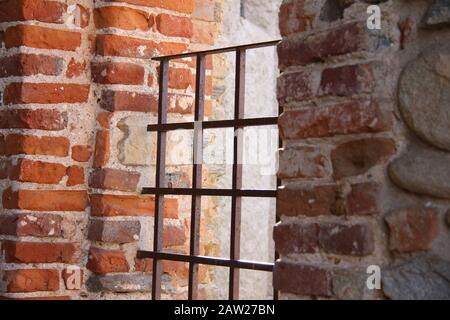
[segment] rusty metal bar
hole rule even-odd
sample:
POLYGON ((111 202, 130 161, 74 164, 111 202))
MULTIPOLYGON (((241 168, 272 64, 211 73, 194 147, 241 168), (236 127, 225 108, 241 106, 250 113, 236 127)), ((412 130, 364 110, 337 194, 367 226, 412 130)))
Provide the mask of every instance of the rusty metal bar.
MULTIPOLYGON (((168 73, 169 61, 163 60, 160 64, 160 76, 158 116, 158 124, 165 124, 167 121, 168 99, 168 73)), ((161 188, 165 187, 166 152, 166 132, 160 131, 157 136, 157 152, 156 175, 156 188, 161 188)), ((157 194, 155 200, 154 237, 154 251, 159 253, 162 249, 163 237, 164 205, 164 194, 157 194)), ((153 262, 152 285, 152 300, 158 300, 161 298, 161 288, 162 264, 160 260, 154 258, 153 262)))
POLYGON ((277 196, 277 190, 249 190, 217 189, 202 189, 180 188, 150 188, 146 187, 148 188, 143 188, 142 194, 153 195, 185 195, 196 196, 194 195, 206 196, 241 197, 273 198, 277 196))
POLYGON ((200 256, 185 255, 173 253, 165 252, 158 252, 138 251, 137 256, 138 259, 144 259, 146 258, 160 260, 168 260, 172 261, 192 263, 204 265, 218 266, 232 268, 230 267, 241 269, 260 271, 273 272, 274 263, 269 263, 249 261, 243 260, 231 260, 223 258, 200 256))
MULTIPOLYGON (((202 186, 202 170, 203 136, 203 131, 201 124, 204 118, 205 80, 205 64, 206 60, 204 55, 200 54, 197 56, 195 106, 195 119, 193 149, 193 175, 192 188, 196 189, 202 186)), ((192 195, 191 212, 190 248, 190 255, 195 256, 199 255, 200 241, 201 199, 201 195, 192 195)), ((189 264, 189 273, 188 296, 188 300, 196 300, 198 296, 198 273, 199 265, 191 261, 189 264)))
MULTIPOLYGON (((246 48, 240 48, 236 50, 236 68, 235 91, 235 103, 234 120, 243 119, 245 111, 245 94, 246 48)), ((230 260, 239 260, 240 256, 241 211, 242 203, 242 198, 238 195, 232 195, 231 218, 230 260)), ((237 190, 242 189, 242 174, 243 152, 243 127, 235 126, 233 158, 232 189, 237 190)), ((230 270, 229 295, 229 300, 235 300, 239 299, 239 290, 240 272, 239 268, 231 267, 230 270)))
MULTIPOLYGON (((278 125, 278 117, 263 117, 261 118, 236 119, 226 120, 209 121, 205 121, 201 122, 203 129, 212 129, 223 128, 242 127, 259 126, 278 125)), ((180 122, 181 123, 156 124, 148 125, 147 131, 151 132, 160 131, 188 130, 194 130, 194 122, 180 122)))
POLYGON ((190 57, 194 57, 200 54, 203 55, 217 54, 245 50, 273 46, 277 45, 281 40, 276 40, 274 41, 263 42, 230 47, 207 50, 202 51, 185 53, 152 58, 152 60, 158 61, 178 59, 190 57))

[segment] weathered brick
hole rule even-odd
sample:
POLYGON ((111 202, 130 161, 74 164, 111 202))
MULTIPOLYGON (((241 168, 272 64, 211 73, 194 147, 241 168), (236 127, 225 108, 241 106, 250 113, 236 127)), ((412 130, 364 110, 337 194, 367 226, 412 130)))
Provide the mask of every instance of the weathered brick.
POLYGON ((334 68, 328 68, 323 71, 320 86, 320 95, 343 96, 352 96, 358 94, 371 93, 373 89, 375 81, 372 69, 372 65, 368 64, 362 64, 358 65, 351 65, 334 68))
POLYGON ((88 238, 92 241, 96 241, 116 243, 131 243, 135 242, 139 240, 140 231, 141 227, 139 221, 115 221, 95 220, 91 220, 89 228, 88 238))
POLYGON ((17 25, 8 28, 5 32, 5 42, 6 48, 10 48, 23 46, 46 49, 55 49, 69 51, 74 51, 81 45, 81 34, 77 32, 73 32, 30 25, 17 25))
POLYGON ((67 5, 66 4, 54 1, 40 0, 8 0, 0 2, 0 22, 8 22, 34 20, 50 23, 63 23, 63 16, 67 9, 67 5))
POLYGON ((165 248, 175 246, 180 246, 185 244, 187 239, 186 236, 185 232, 185 228, 180 226, 174 225, 166 225, 164 226, 163 235, 163 245, 165 248))
POLYGON ((310 30, 314 27, 313 22, 314 24, 315 14, 308 14, 304 7, 304 1, 294 1, 292 2, 283 2, 280 7, 279 18, 279 23, 280 31, 282 36, 287 36, 291 34, 296 33, 302 32, 310 30))
POLYGON ((379 205, 380 187, 378 183, 364 183, 354 184, 351 186, 351 190, 347 196, 346 203, 346 215, 371 215, 379 213, 379 205))
POLYGON ((35 269, 22 269, 20 270, 8 270, 4 271, 3 280, 6 284, 6 291, 12 293, 22 293, 46 291, 58 291, 60 287, 59 280, 59 273, 57 270, 35 269))
POLYGON ((61 237, 62 233, 62 217, 56 215, 44 214, 30 214, 10 215, 6 215, 0 216, 0 234, 6 235, 17 236, 49 237, 61 237))
POLYGON ((190 70, 186 69, 178 68, 170 68, 169 71, 169 87, 175 89, 186 89, 190 86, 193 86, 192 78, 192 74, 190 70))
POLYGON ((320 225, 319 238, 319 244, 321 249, 328 253, 357 256, 365 256, 371 254, 374 250, 374 235, 370 226, 359 224, 350 226, 332 223, 320 225))
POLYGON ((98 248, 91 247, 89 253, 88 261, 86 267, 91 271, 98 274, 110 273, 123 272, 128 272, 130 268, 125 255, 125 251, 115 250, 106 250, 98 248))
POLYGON ((196 20, 208 21, 213 22, 215 21, 215 7, 214 0, 195 0, 194 7, 191 17, 196 20))
POLYGON ((277 201, 277 211, 279 215, 288 216, 299 216, 303 215, 308 216, 330 215, 334 210, 336 203, 336 187, 333 185, 326 185, 322 186, 318 186, 303 188, 299 188, 286 186, 279 189, 277 201))
POLYGON ((302 147, 299 147, 284 149, 279 152, 280 162, 278 173, 278 177, 284 179, 291 178, 314 179, 327 177, 330 173, 330 167, 329 162, 325 154, 324 154, 317 148, 310 146, 306 146, 302 147))
POLYGON ((391 156, 395 154, 396 148, 394 141, 386 138, 370 138, 352 141, 340 145, 330 153, 333 166, 334 178, 339 179, 350 176, 357 176, 365 173, 375 166, 387 160, 391 156))
POLYGON ((0 111, 0 129, 10 129, 14 128, 27 129, 51 130, 55 131, 64 129, 67 125, 67 113, 52 109, 37 109, 33 110, 27 109, 18 109, 14 110, 6 110, 0 111))
POLYGON ((159 14, 156 18, 156 24, 158 31, 162 34, 167 36, 191 38, 193 35, 193 25, 191 19, 184 17, 175 16, 167 14, 159 14))
POLYGON ((66 174, 66 168, 63 164, 52 163, 40 161, 34 161, 26 159, 19 159, 16 165, 12 165, 11 171, 9 176, 11 180, 44 184, 58 184, 61 180, 66 174))
POLYGON ((97 114, 96 120, 100 127, 104 128, 105 129, 109 129, 110 127, 110 125, 111 119, 114 113, 112 112, 101 112, 97 114))
POLYGON ((341 25, 333 29, 324 31, 308 37, 295 37, 285 38, 278 47, 279 63, 280 70, 284 70, 287 66, 300 65, 306 65, 312 63, 321 62, 325 61, 328 57, 342 55, 366 49, 368 45, 367 27, 363 23, 353 22, 343 25, 341 25))
MULTIPOLYGON (((123 196, 113 195, 93 194, 91 197, 91 215, 96 216, 110 217, 121 216, 153 216, 155 207, 154 199, 153 197, 139 196, 123 196)), ((176 199, 165 199, 165 218, 178 219, 178 203, 176 199)))
POLYGON ((291 110, 283 112, 279 119, 280 133, 283 139, 300 139, 316 137, 325 137, 337 135, 360 133, 369 133, 385 131, 391 127, 392 119, 389 115, 382 112, 377 103, 373 102, 352 101, 343 103, 336 104, 325 107, 303 109, 301 110, 291 110))
POLYGON ((81 251, 79 245, 72 243, 52 243, 30 242, 23 242, 3 241, 2 250, 5 255, 5 261, 8 263, 77 263, 80 261, 81 251))
POLYGON ((121 6, 106 6, 104 7, 96 8, 94 11, 94 18, 95 24, 97 29, 108 28, 115 28, 127 30, 134 30, 138 29, 143 31, 147 31, 153 26, 154 22, 154 16, 144 11, 143 11, 121 6))
POLYGON ((109 35, 97 35, 96 40, 96 48, 97 54, 105 56, 115 56, 135 58, 148 59, 153 56, 157 46, 155 42, 141 39, 128 37, 124 36, 113 35, 107 34, 109 35))
POLYGON ((62 272, 62 276, 66 290, 80 290, 84 281, 84 271, 81 269, 75 268, 71 267, 73 268, 65 268, 62 272))
POLYGON ((91 156, 91 147, 88 145, 77 145, 72 147, 72 159, 79 162, 88 162, 91 156))
POLYGON ((37 155, 45 155, 61 157, 65 157, 68 155, 70 142, 67 138, 63 137, 47 137, 45 136, 41 137, 13 134, 11 134, 6 137, 5 142, 5 154, 10 155, 22 154, 37 155))
POLYGON ((3 207, 7 209, 20 209, 38 211, 84 211, 87 205, 87 195, 86 191, 78 191, 46 190, 22 190, 14 191, 10 188, 3 191, 3 207))
POLYGON ((277 224, 274 229, 273 236, 275 243, 276 250, 281 254, 304 253, 314 253, 318 251, 318 235, 319 229, 317 224, 277 224))
POLYGON ((151 7, 156 7, 176 11, 184 13, 192 13, 194 6, 194 0, 180 0, 176 1, 156 0, 106 0, 112 2, 124 2, 136 5, 151 7))
POLYGON ((214 45, 214 41, 216 33, 216 23, 207 21, 193 20, 192 23, 192 42, 201 44, 214 45))
POLYGON ((88 99, 90 89, 90 85, 67 84, 35 83, 11 83, 5 88, 4 97, 4 104, 26 104, 30 103, 45 104, 70 103, 85 103, 88 99))
POLYGON ((44 55, 28 54, 18 54, 0 59, 0 78, 4 77, 19 76, 28 76, 41 74, 44 75, 58 75, 61 73, 63 64, 63 59, 58 57, 44 55))
POLYGON ((96 134, 96 142, 95 149, 93 166, 94 168, 98 168, 104 166, 108 161, 110 157, 110 139, 109 130, 101 130, 103 131, 98 131, 96 134))
POLYGON ((66 75, 67 78, 72 79, 70 78, 75 78, 80 76, 85 72, 86 68, 86 62, 84 61, 77 61, 73 58, 72 58, 69 63, 67 68, 66 75))
POLYGON ((94 188, 110 190, 127 191, 132 192, 136 191, 140 176, 140 172, 135 172, 106 168, 98 169, 92 172, 90 178, 90 182, 89 184, 91 188, 94 188))
POLYGON ((146 94, 134 92, 122 91, 116 91, 106 90, 102 92, 100 106, 104 109, 112 112, 117 111, 125 111, 148 112, 156 112, 158 108, 158 98, 154 95, 146 94))
POLYGON ((82 185, 85 183, 84 168, 79 166, 70 166, 69 168, 68 166, 66 173, 68 178, 67 181, 66 185, 69 186, 73 186, 82 185))
POLYGON ((278 100, 281 105, 294 101, 302 101, 314 97, 317 93, 317 89, 314 84, 315 84, 312 72, 300 71, 302 72, 288 73, 283 73, 278 79, 277 90, 278 100))
POLYGON ((391 251, 398 252, 412 252, 426 250, 430 249, 433 241, 437 238, 439 231, 439 220, 437 212, 432 208, 410 207, 394 211, 385 218, 389 228, 389 246, 391 251))
POLYGON ((275 265, 273 279, 274 288, 283 292, 296 294, 306 296, 332 296, 331 281, 331 274, 326 270, 318 267, 278 261, 275 265))
POLYGON ((138 65, 130 63, 108 62, 102 62, 100 63, 93 63, 91 66, 91 70, 94 81, 98 83, 105 84, 119 84, 138 85, 142 85, 144 82, 144 68, 138 65))

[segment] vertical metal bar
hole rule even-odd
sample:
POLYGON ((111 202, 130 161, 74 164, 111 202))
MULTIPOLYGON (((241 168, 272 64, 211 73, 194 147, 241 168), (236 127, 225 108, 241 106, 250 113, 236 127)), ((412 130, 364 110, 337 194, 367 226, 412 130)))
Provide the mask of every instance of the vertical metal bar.
MULTIPOLYGON (((168 102, 168 74, 169 60, 163 59, 160 64, 160 79, 159 96, 158 119, 158 124, 163 124, 167 123, 168 102)), ((166 132, 162 131, 158 131, 157 142, 156 182, 156 188, 164 188, 166 183, 165 181, 166 167, 166 132)), ((155 196, 155 210, 154 233, 154 247, 153 251, 158 252, 162 251, 164 214, 164 195, 159 194, 155 196)), ((153 261, 152 290, 152 300, 159 300, 161 296, 162 260, 154 259, 153 261)))
MULTIPOLYGON (((245 80, 246 58, 246 49, 236 49, 236 68, 235 101, 235 106, 234 119, 244 119, 245 103, 245 80)), ((241 222, 241 209, 242 199, 238 196, 232 196, 231 230, 230 260, 240 260, 240 244, 241 222)), ((242 189, 242 174, 243 152, 243 127, 235 126, 234 144, 232 184, 232 190, 242 189)), ((238 268, 230 267, 229 296, 230 301, 239 299, 239 287, 240 273, 238 268)))
MULTIPOLYGON (((274 288, 273 293, 273 299, 278 301, 279 297, 279 291, 274 288)), ((283 142, 279 133, 278 132, 279 137, 278 138, 278 149, 281 149, 283 145, 283 142)), ((282 220, 281 219, 278 213, 277 209, 277 205, 275 204, 276 215, 276 219, 275 223, 277 223, 282 220)), ((277 192, 280 187, 281 187, 282 183, 282 181, 277 175, 277 192)), ((280 257, 279 253, 275 250, 274 259, 275 257, 274 262, 276 262, 280 257)), ((281 114, 283 110, 281 106, 279 106, 278 111, 278 118, 281 114)), ((275 201, 278 201, 278 195, 275 199, 275 201)), ((273 277, 273 272, 272 275, 273 277)))
MULTIPOLYGON (((193 170, 193 178, 192 187, 194 190, 202 187, 202 164, 203 142, 203 135, 202 122, 204 119, 205 82, 205 55, 197 54, 196 79, 195 108, 195 121, 194 130, 193 153, 194 157, 193 170)), ((199 255, 199 242, 201 211, 201 195, 192 195, 191 212, 190 248, 190 256, 199 255)), ((189 266, 189 275, 188 298, 190 300, 196 300, 198 297, 198 273, 199 265, 190 261, 189 266)))

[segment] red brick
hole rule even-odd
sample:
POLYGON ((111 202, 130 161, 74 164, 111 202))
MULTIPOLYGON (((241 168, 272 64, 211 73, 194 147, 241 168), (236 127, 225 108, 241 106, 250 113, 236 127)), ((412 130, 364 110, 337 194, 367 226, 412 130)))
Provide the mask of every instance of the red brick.
POLYGON ((347 196, 346 203, 347 201, 346 215, 371 215, 379 213, 379 206, 380 186, 376 183, 360 183, 358 184, 354 184, 351 186, 351 190, 347 196))
POLYGON ((192 42, 201 44, 214 45, 214 43, 216 32, 216 23, 212 22, 196 20, 192 20, 192 42))
POLYGON ((279 152, 280 162, 278 173, 278 177, 282 179, 293 178, 311 179, 327 177, 330 173, 329 162, 326 155, 316 148, 311 146, 306 146, 302 147, 299 147, 284 149, 279 152))
POLYGON ((6 48, 10 48, 23 46, 46 49, 55 49, 69 51, 74 51, 81 45, 81 34, 77 32, 73 32, 29 25, 16 25, 18 26, 9 27, 5 32, 5 42, 6 48))
POLYGON ((349 134, 362 133, 371 133, 385 131, 391 127, 392 121, 392 117, 387 114, 383 113, 378 104, 374 102, 370 102, 352 101, 353 102, 340 103, 324 107, 317 107, 299 110, 289 110, 282 113, 279 120, 280 133, 283 139, 298 139, 324 137, 349 134))
POLYGON ((91 13, 89 9, 79 4, 77 6, 77 14, 75 19, 75 23, 78 27, 82 28, 86 28, 89 24, 90 23, 90 19, 91 13))
POLYGON ((10 215, 6 215, 0 216, 0 234, 6 235, 17 236, 49 237, 62 237, 62 219, 60 216, 47 214, 30 214, 10 215))
POLYGON ((302 101, 306 99, 311 98, 315 96, 317 92, 317 88, 312 87, 314 83, 311 72, 302 71, 302 72, 289 73, 285 73, 281 75, 278 79, 277 92, 278 100, 281 105, 294 101, 302 101))
POLYGON ((98 131, 96 135, 96 144, 95 149, 93 166, 94 168, 98 168, 104 166, 108 161, 110 157, 110 139, 109 130, 104 130, 102 131, 98 131))
POLYGON ((134 30, 138 29, 143 31, 147 31, 153 26, 154 22, 154 16, 144 11, 132 9, 131 8, 115 6, 107 6, 103 7, 97 8, 94 11, 94 18, 95 24, 97 29, 108 28, 115 28, 127 30, 134 30))
POLYGON ((22 190, 14 191, 10 188, 3 191, 3 207, 7 209, 18 209, 38 211, 84 211, 87 205, 87 195, 86 191, 52 190, 22 190))
POLYGON ((92 74, 94 82, 105 84, 117 84, 138 85, 142 85, 144 82, 144 68, 138 65, 129 63, 109 62, 105 62, 101 63, 93 63, 91 67, 92 74))
POLYGON ((307 14, 304 8, 304 1, 294 1, 292 2, 283 2, 281 5, 279 15, 279 23, 280 31, 282 36, 287 36, 294 33, 304 32, 313 29, 315 16, 314 14, 307 14))
POLYGON ((323 215, 329 215, 333 213, 336 203, 336 187, 333 185, 326 185, 322 186, 318 186, 306 188, 294 188, 287 186, 278 190, 279 192, 277 200, 277 211, 279 215, 288 216, 299 216, 304 215, 313 217, 323 215))
POLYGON ((72 147, 72 159, 79 162, 88 162, 91 156, 91 147, 88 145, 77 145, 72 147))
POLYGON ((92 241, 106 242, 115 243, 131 243, 135 242, 139 240, 140 231, 141 227, 139 221, 115 221, 95 220, 91 220, 89 228, 88 238, 92 241))
POLYGON ((92 272, 100 274, 111 273, 124 272, 128 272, 130 268, 125 255, 125 252, 117 250, 105 250, 97 248, 91 247, 89 252, 89 256, 88 261, 86 267, 92 272))
POLYGON ((136 191, 140 176, 140 172, 135 172, 106 168, 98 169, 92 172, 90 178, 90 187, 95 188, 109 190, 125 191, 132 192, 136 191))
POLYGON ((67 78, 72 79, 70 78, 75 78, 80 76, 85 72, 86 68, 86 62, 84 61, 77 61, 73 58, 72 58, 69 63, 67 68, 66 75, 67 78))
POLYGON ((40 301, 45 301, 50 300, 48 301, 59 300, 71 300, 71 297, 69 296, 46 296, 38 297, 40 296, 33 297, 17 298, 1 297, 0 295, 0 300, 26 300, 35 301, 33 300, 40 301))
POLYGON ((331 296, 331 275, 327 270, 317 267, 278 261, 275 265, 273 277, 273 283, 275 288, 283 292, 296 294, 304 296, 331 296))
POLYGON ((190 86, 194 87, 192 80, 192 74, 190 70, 189 69, 175 68, 170 68, 169 71, 169 87, 175 89, 186 89, 190 86))
POLYGON ((109 129, 112 116, 113 116, 113 112, 100 112, 99 114, 98 112, 96 119, 99 126, 105 129, 109 129))
POLYGON ((319 229, 317 224, 307 224, 303 225, 299 224, 277 224, 274 229, 273 236, 275 243, 276 250, 281 254, 304 253, 316 253, 318 250, 318 235, 319 229))
POLYGON ((84 271, 80 269, 69 268, 65 268, 62 272, 62 277, 64 281, 65 288, 68 290, 77 290, 81 289, 81 287, 84 281, 84 271), (79 275, 80 279, 75 279, 74 276, 76 276, 79 275), (80 288, 77 287, 78 283, 80 286, 80 288), (78 274, 75 272, 79 272, 78 274))
POLYGON ((167 36, 180 37, 191 38, 193 35, 193 26, 192 22, 189 18, 170 15, 168 14, 159 14, 156 18, 156 24, 158 31, 162 34, 167 36))
POLYGON ((312 36, 305 37, 285 38, 278 47, 279 63, 280 70, 283 70, 289 66, 298 65, 306 65, 312 63, 321 62, 325 61, 328 57, 342 55, 359 51, 368 48, 367 29, 364 23, 354 22, 339 26, 334 29, 324 31, 312 36))
POLYGON ((176 11, 184 13, 192 13, 194 6, 194 0, 179 0, 175 1, 159 0, 107 0, 113 2, 123 2, 136 5, 146 6, 151 8, 156 7, 176 11))
POLYGON ((432 243, 437 237, 439 233, 439 220, 437 212, 431 208, 411 207, 394 211, 385 218, 389 227, 389 238, 390 250, 401 253, 427 250, 431 248, 432 243))
POLYGON ((26 159, 19 159, 16 165, 12 166, 10 175, 10 179, 23 182, 27 182, 45 184, 58 184, 61 180, 66 174, 66 168, 64 165, 60 164, 38 161, 33 161, 26 159))
POLYGON ((67 168, 67 172, 66 172, 68 177, 66 185, 69 186, 73 186, 82 185, 85 183, 84 168, 79 166, 71 166, 67 168))
POLYGON ((58 291, 60 286, 59 281, 59 272, 56 270, 32 269, 23 269, 21 270, 8 270, 4 271, 3 281, 6 282, 7 292, 14 293, 23 293, 45 291, 58 291))
POLYGON ((163 237, 163 245, 165 248, 170 247, 176 246, 180 246, 185 244, 187 239, 186 236, 184 227, 173 225, 166 225, 164 226, 163 237))
POLYGON ((339 96, 352 96, 358 94, 371 93, 374 86, 374 78, 371 64, 362 64, 360 65, 353 65, 334 68, 328 68, 323 71, 320 86, 320 95, 339 96))
POLYGON ((50 23, 63 23, 63 16, 67 9, 67 5, 66 4, 54 1, 38 0, 8 0, 0 2, 0 22, 8 22, 34 20, 50 23))
POLYGON ((365 256, 374 252, 374 236, 371 227, 367 225, 354 225, 350 226, 331 223, 320 225, 319 240, 320 248, 328 253, 356 256, 365 256))
POLYGON ((27 104, 31 103, 42 104, 73 103, 85 103, 88 99, 90 89, 90 85, 66 84, 34 83, 11 83, 5 88, 4 97, 4 104, 27 104))
POLYGON ((73 243, 52 243, 30 242, 21 242, 5 241, 2 246, 2 250, 5 255, 5 261, 8 263, 78 263, 80 260, 81 252, 79 246, 73 243))
POLYGON ((112 112, 117 111, 125 111, 148 112, 157 112, 158 106, 158 98, 154 95, 133 92, 123 91, 113 91, 107 90, 102 92, 102 96, 100 106, 104 109, 112 112))
POLYGON ((396 147, 393 140, 385 138, 367 138, 348 142, 340 145, 331 152, 331 157, 335 179, 339 179, 350 176, 356 176, 364 174, 371 169, 371 168, 384 162, 396 152, 396 147))
MULTIPOLYGON (((129 216, 153 216, 155 207, 154 198, 145 196, 129 196, 109 195, 93 194, 91 197, 91 216, 104 217, 129 216)), ((165 199, 165 218, 178 219, 178 203, 176 199, 165 199)))
POLYGON ((45 137, 47 136, 39 137, 25 135, 11 134, 6 137, 5 142, 5 153, 8 155, 24 154, 35 155, 45 155, 63 157, 67 157, 69 150, 69 145, 70 143, 68 139, 64 137, 45 137))
POLYGON ((14 76, 28 76, 41 74, 44 75, 59 75, 61 72, 63 63, 63 59, 58 57, 32 54, 18 54, 0 59, 0 78, 14 76))
MULTIPOLYGON (((186 52, 188 48, 186 44, 173 42, 161 42, 158 46, 158 50, 160 54, 165 55, 171 55, 186 52)), ((210 67, 212 66, 208 65, 208 61, 213 61, 209 59, 206 59, 207 63, 207 68, 211 69, 210 67)))
POLYGON ((0 128, 7 128, 5 129, 13 128, 28 129, 51 130, 63 130, 67 125, 67 113, 52 109, 38 109, 34 110, 26 109, 19 109, 15 110, 8 110, 0 111, 0 128))
POLYGON ((135 38, 128 37, 124 36, 112 35, 108 34, 106 35, 97 35, 96 40, 96 50, 97 54, 105 56, 115 56, 135 58, 147 59, 151 58, 154 54, 157 45, 152 41, 135 38))

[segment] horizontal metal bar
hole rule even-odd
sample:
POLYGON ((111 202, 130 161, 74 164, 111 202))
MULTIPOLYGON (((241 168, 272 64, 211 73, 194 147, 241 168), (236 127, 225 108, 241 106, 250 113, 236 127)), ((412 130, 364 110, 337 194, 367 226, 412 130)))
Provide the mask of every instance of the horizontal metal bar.
POLYGON ((159 61, 166 60, 170 60, 191 57, 201 55, 219 54, 220 53, 233 52, 238 50, 247 49, 253 49, 265 47, 274 46, 278 44, 282 40, 277 40, 273 41, 263 42, 258 43, 242 45, 238 46, 222 48, 193 52, 171 55, 156 57, 152 58, 152 60, 159 61))
POLYGON ((189 195, 194 196, 198 195, 203 196, 226 196, 230 197, 234 196, 241 197, 251 197, 270 198, 274 198, 278 195, 276 190, 244 190, 222 189, 203 189, 181 188, 143 188, 142 194, 155 195, 189 195))
MULTIPOLYGON (((237 119, 210 121, 201 121, 203 129, 225 128, 236 127, 264 126, 273 125, 277 125, 278 121, 278 117, 267 117, 263 118, 237 119)), ((149 125, 148 124, 147 131, 151 132, 160 131, 187 130, 194 130, 194 122, 183 122, 181 123, 155 124, 149 125)))
POLYGON ((142 259, 149 258, 159 260, 165 260, 183 262, 190 262, 198 264, 215 266, 228 267, 232 267, 242 269, 263 271, 272 272, 274 265, 273 263, 269 263, 249 261, 241 260, 231 260, 223 258, 200 256, 193 256, 178 254, 161 252, 141 251, 137 251, 137 259, 142 259))

